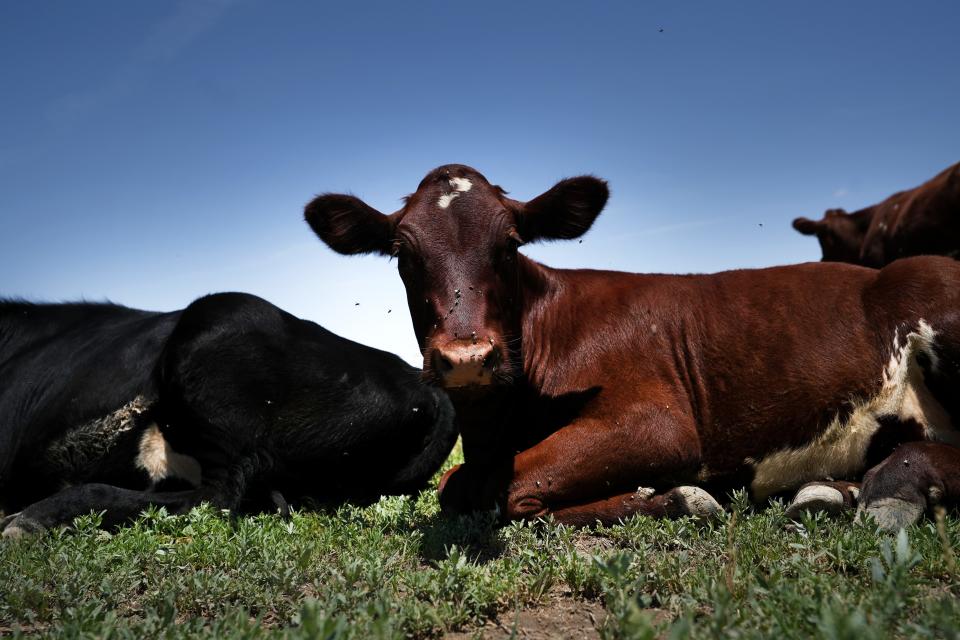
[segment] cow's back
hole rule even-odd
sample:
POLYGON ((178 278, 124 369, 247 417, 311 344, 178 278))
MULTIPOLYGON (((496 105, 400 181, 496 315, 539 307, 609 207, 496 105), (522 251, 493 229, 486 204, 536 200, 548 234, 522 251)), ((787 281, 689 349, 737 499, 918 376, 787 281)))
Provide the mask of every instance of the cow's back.
POLYGON ((920 255, 943 255, 960 258, 960 162, 948 168, 918 187, 897 193, 873 207, 876 211, 863 241, 861 257, 863 264, 878 265, 887 264, 899 258, 920 255))

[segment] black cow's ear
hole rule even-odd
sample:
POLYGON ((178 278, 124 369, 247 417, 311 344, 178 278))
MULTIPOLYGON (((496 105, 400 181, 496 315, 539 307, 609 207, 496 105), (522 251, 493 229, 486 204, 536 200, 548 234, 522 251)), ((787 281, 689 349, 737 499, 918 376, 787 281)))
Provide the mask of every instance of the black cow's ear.
POLYGON ((591 226, 604 207, 609 197, 609 191, 606 181, 590 176, 581 176, 562 180, 549 190, 525 204, 517 216, 517 225, 520 236, 526 241, 576 238, 584 234, 591 226))
POLYGON ((803 217, 799 217, 794 219, 792 224, 793 228, 802 234, 807 235, 815 235, 820 228, 822 223, 820 221, 816 221, 803 217))
POLYGON ((325 194, 317 197, 306 206, 304 213, 305 219, 316 234, 330 247, 339 253, 349 255, 353 254, 372 253, 390 254, 394 238, 395 220, 393 216, 384 215, 354 196, 338 194, 325 194))

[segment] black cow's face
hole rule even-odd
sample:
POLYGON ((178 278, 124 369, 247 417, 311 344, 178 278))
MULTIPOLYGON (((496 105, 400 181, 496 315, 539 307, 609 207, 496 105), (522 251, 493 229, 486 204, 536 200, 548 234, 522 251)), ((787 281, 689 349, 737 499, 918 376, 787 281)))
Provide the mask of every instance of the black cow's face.
POLYGON ((448 388, 509 382, 517 373, 520 335, 521 269, 517 248, 527 240, 575 238, 586 232, 607 201, 608 189, 603 181, 588 176, 563 180, 545 193, 526 203, 507 198, 505 192, 472 168, 461 165, 446 165, 429 173, 399 211, 385 216, 352 196, 322 195, 306 206, 306 219, 317 234, 333 249, 344 254, 375 252, 396 256, 414 326, 424 358, 426 376, 448 388))
POLYGON ((793 226, 796 230, 805 235, 816 235, 821 246, 823 261, 831 261, 857 263, 861 262, 861 251, 869 222, 869 217, 860 212, 850 214, 842 209, 831 209, 826 211, 823 219, 816 221, 804 217, 796 218, 793 222, 793 226))

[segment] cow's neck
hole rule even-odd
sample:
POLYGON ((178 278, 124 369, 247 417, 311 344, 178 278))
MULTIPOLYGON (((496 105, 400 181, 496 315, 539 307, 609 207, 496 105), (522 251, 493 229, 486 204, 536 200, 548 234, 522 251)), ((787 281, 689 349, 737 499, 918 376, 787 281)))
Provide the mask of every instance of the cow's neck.
POLYGON ((571 319, 563 314, 564 284, 563 270, 551 269, 520 255, 519 271, 520 283, 519 315, 516 319, 521 336, 520 352, 510 354, 522 363, 522 372, 510 386, 493 388, 466 388, 449 390, 457 412, 458 427, 463 437, 464 454, 467 460, 477 461, 511 455, 532 445, 566 422, 591 395, 592 391, 557 394, 544 393, 542 378, 537 372, 550 368, 551 356, 549 346, 556 343, 557 337, 554 333, 558 325, 571 319))
POLYGON ((559 353, 563 352, 563 340, 572 323, 576 321, 576 315, 585 311, 563 302, 567 297, 569 288, 565 270, 549 268, 521 255, 520 270, 521 276, 521 309, 520 324, 523 376, 526 384, 539 394, 545 393, 550 394, 554 389, 545 388, 546 374, 555 365, 559 353))

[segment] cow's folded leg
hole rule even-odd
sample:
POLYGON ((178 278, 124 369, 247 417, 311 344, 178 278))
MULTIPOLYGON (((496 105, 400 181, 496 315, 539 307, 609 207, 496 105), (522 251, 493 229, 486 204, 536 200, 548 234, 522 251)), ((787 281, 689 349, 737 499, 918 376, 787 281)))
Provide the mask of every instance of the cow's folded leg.
POLYGON ((555 432, 537 444, 509 459, 506 474, 495 466, 485 472, 468 461, 447 479, 446 488, 449 492, 456 486, 459 498, 474 500, 473 508, 490 508, 487 504, 495 497, 502 515, 511 520, 537 517, 576 505, 584 505, 607 500, 633 487, 642 486, 665 490, 695 479, 700 463, 700 446, 694 422, 672 397, 661 403, 650 403, 630 409, 622 409, 610 419, 582 418, 555 432))
POLYGON ((928 508, 936 505, 955 506, 960 504, 960 448, 950 445, 928 441, 907 443, 897 448, 891 455, 865 475, 859 501, 858 518, 868 515, 884 530, 896 531, 917 521, 928 508))
POLYGON ((203 479, 203 483, 199 488, 182 491, 160 492, 131 490, 104 484, 91 483, 67 488, 54 495, 30 505, 17 515, 3 530, 3 537, 17 537, 58 525, 69 524, 76 517, 93 512, 103 512, 102 526, 110 528, 133 520, 143 511, 152 506, 165 507, 170 513, 184 513, 191 508, 204 502, 221 509, 234 510, 242 498, 250 480, 260 465, 257 457, 239 458, 229 466, 212 469, 203 479))
POLYGON ((785 515, 789 518, 797 520, 803 512, 818 513, 824 513, 835 515, 856 507, 860 490, 860 484, 846 481, 818 481, 805 484, 800 488, 787 508, 785 515))
POLYGON ((440 506, 445 513, 460 514, 479 511, 492 511, 501 512, 501 503, 505 500, 510 478, 512 460, 507 459, 497 462, 487 462, 486 464, 466 463, 454 466, 444 474, 439 483, 438 489, 440 506))
POLYGON ((16 538, 28 534, 40 532, 47 528, 71 523, 74 518, 93 512, 103 512, 102 527, 113 527, 133 519, 150 506, 163 506, 173 513, 183 512, 198 503, 196 491, 160 492, 136 491, 103 484, 90 483, 67 488, 54 495, 30 505, 14 516, 3 529, 3 537, 16 538))
POLYGON ((586 504, 559 508, 551 512, 556 522, 572 526, 589 526, 594 524, 613 525, 634 515, 644 515, 663 518, 676 518, 686 516, 708 519, 718 515, 724 511, 717 501, 704 489, 693 486, 682 486, 670 490, 662 494, 654 494, 652 489, 643 489, 586 504))

